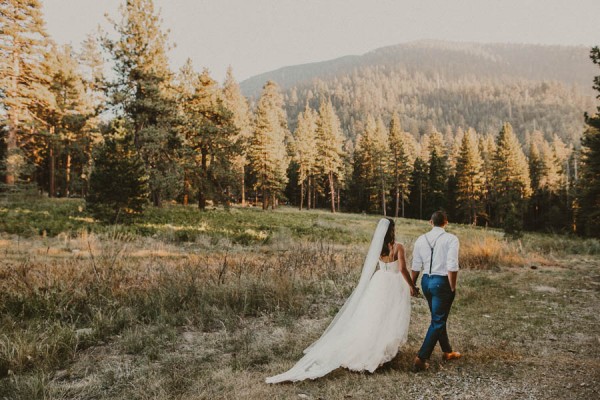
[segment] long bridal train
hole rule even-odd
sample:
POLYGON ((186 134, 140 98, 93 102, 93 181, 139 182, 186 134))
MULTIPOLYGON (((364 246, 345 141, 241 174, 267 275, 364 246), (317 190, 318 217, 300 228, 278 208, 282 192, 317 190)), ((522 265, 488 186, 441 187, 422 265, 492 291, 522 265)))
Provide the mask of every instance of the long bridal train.
POLYGON ((389 221, 381 219, 376 229, 366 258, 358 285, 321 337, 304 351, 304 356, 289 370, 278 375, 266 378, 266 383, 276 383, 286 381, 296 381, 319 378, 340 367, 347 368, 354 371, 367 371, 372 372, 379 366, 395 357, 400 346, 406 342, 410 317, 410 289, 398 269, 398 261, 387 263, 380 261, 379 258, 389 221))

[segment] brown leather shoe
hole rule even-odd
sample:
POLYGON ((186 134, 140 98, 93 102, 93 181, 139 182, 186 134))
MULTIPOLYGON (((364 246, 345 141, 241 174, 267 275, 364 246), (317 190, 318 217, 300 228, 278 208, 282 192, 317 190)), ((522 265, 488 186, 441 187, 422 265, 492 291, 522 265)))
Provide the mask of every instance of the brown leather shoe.
POLYGON ((461 353, 452 351, 454 352, 445 353, 447 352, 445 352, 443 353, 442 358, 444 361, 447 361, 461 358, 462 357, 461 353))
POLYGON ((413 364, 412 371, 414 372, 418 372, 427 370, 429 368, 429 364, 425 361, 422 360, 417 356, 414 361, 413 364))

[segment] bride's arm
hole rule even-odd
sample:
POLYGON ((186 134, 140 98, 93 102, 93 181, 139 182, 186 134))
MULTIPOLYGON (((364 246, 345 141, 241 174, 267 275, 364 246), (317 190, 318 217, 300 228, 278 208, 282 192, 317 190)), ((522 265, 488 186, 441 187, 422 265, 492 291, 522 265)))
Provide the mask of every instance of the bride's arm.
POLYGON ((411 296, 415 296, 418 292, 418 290, 414 284, 412 279, 407 268, 406 263, 404 248, 401 244, 397 243, 397 254, 399 269, 399 271, 403 276, 410 288, 410 292, 411 296))

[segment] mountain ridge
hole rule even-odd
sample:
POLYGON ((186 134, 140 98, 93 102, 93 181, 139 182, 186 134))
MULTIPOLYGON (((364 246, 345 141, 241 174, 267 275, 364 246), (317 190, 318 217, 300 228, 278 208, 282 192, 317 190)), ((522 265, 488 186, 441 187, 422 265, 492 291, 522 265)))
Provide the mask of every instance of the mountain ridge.
MULTIPOLYGON (((349 55, 322 61, 286 66, 251 77, 240 83, 241 90, 246 96, 257 97, 266 80, 274 80, 285 90, 300 85, 309 83, 315 79, 324 79, 350 72, 355 68, 367 66, 393 66, 404 65, 410 69, 442 73, 450 67, 455 69, 463 66, 455 56, 465 56, 464 63, 478 61, 487 65, 491 70, 482 76, 509 76, 515 78, 534 80, 554 80, 569 84, 575 84, 584 88, 591 88, 594 70, 588 56, 589 48, 581 46, 499 43, 458 42, 429 39, 424 39, 377 48, 361 55, 349 55), (449 65, 445 62, 447 58, 455 61, 449 65), (559 62, 559 70, 552 61, 559 62), (423 61, 433 61, 429 65, 423 61)), ((474 72, 466 65, 463 76, 474 72)), ((460 71, 453 71, 453 77, 461 76, 460 71)))

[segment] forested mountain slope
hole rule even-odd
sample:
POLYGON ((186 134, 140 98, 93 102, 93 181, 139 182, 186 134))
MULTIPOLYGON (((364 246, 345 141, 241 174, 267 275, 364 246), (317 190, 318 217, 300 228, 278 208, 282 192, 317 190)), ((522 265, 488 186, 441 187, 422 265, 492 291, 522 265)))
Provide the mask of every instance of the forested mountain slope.
POLYGON ((304 109, 306 102, 315 108, 326 96, 331 99, 347 136, 354 139, 364 128, 364 122, 368 113, 388 120, 393 112, 399 112, 403 128, 417 137, 432 127, 442 132, 471 127, 482 133, 497 133, 503 121, 510 121, 521 140, 525 140, 528 132, 539 130, 549 137, 555 133, 565 141, 576 144, 583 129, 582 110, 593 111, 595 105, 590 86, 594 75, 593 65, 589 61, 589 49, 585 47, 506 44, 483 44, 434 41, 419 41, 378 49, 361 56, 349 56, 323 62, 287 67, 253 77, 241 83, 241 88, 247 96, 256 97, 266 80, 273 80, 284 88, 289 121, 293 129, 297 114, 304 109))

